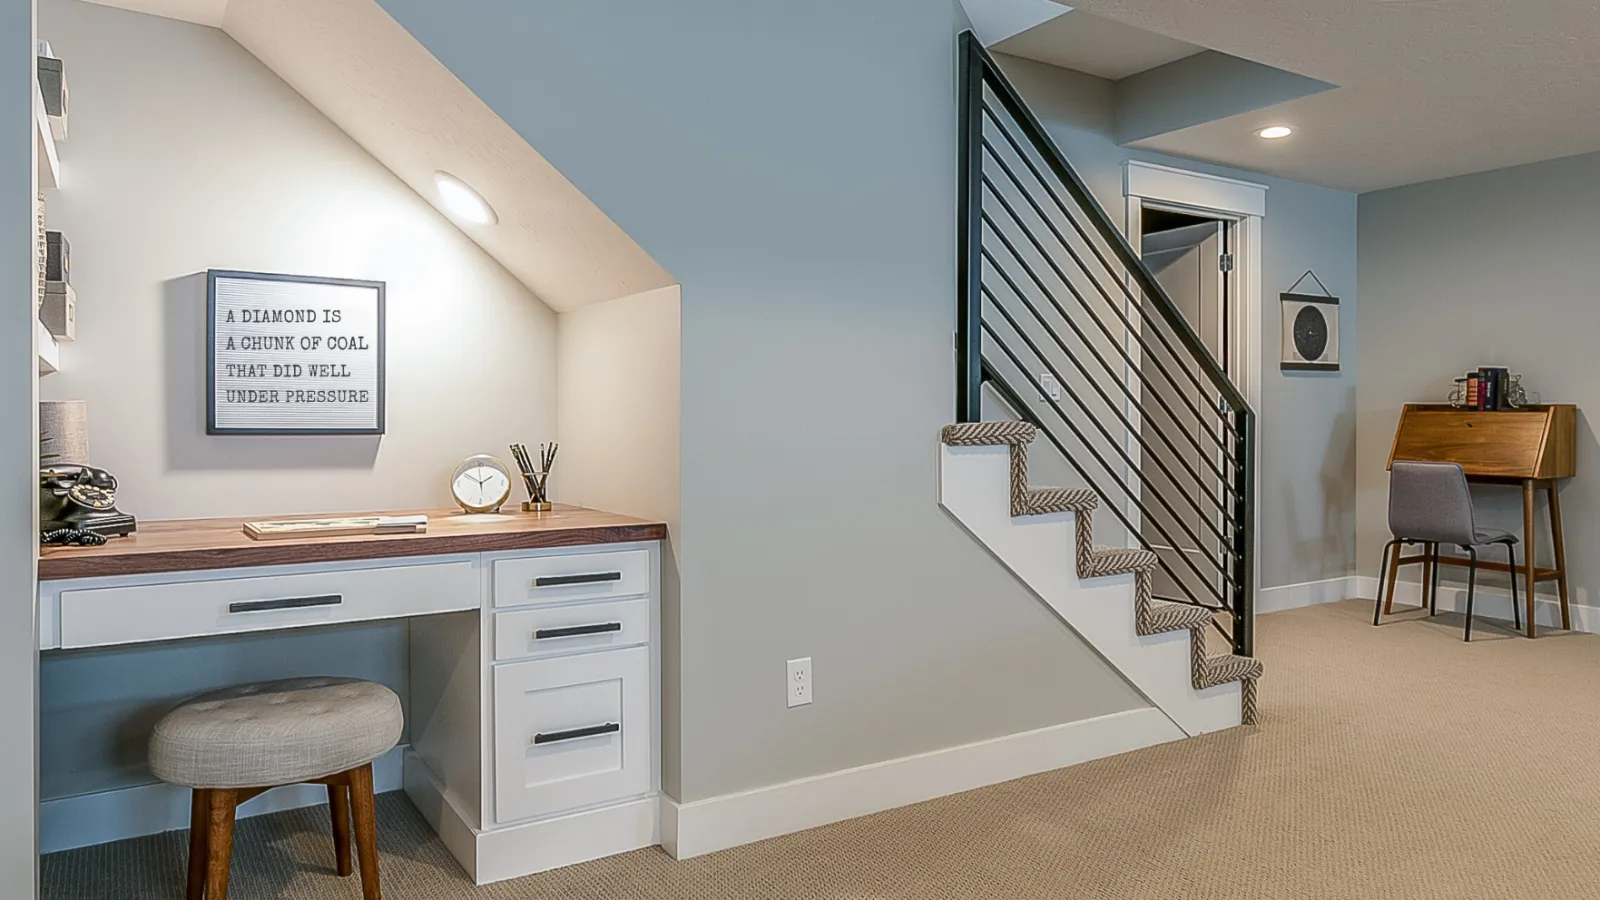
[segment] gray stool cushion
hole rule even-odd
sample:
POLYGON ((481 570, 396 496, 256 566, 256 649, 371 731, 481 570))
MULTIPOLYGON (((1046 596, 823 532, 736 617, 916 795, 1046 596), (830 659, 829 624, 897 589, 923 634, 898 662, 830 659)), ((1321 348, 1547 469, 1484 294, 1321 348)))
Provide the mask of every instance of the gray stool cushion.
POLYGON ((157 725, 150 743, 150 766, 155 775, 166 782, 193 788, 230 789, 285 785, 325 777, 367 764, 396 746, 404 724, 400 700, 389 688, 371 682, 334 678, 301 678, 232 687, 190 699, 165 716, 157 725))

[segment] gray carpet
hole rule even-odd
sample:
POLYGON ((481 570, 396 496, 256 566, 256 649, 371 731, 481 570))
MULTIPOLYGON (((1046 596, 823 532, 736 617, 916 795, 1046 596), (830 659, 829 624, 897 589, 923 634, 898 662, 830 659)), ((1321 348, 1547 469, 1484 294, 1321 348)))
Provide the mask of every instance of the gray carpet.
MULTIPOLYGON (((1372 629, 1368 604, 1357 601, 1273 614, 1259 622, 1258 647, 1271 675, 1261 682, 1261 725, 1153 748, 677 863, 655 848, 479 889, 473 887, 402 796, 386 794, 378 803, 386 900, 599 900, 603 898, 823 898, 827 900, 1013 900, 1536 900, 1600 896, 1600 780, 1593 775, 1600 744, 1600 637, 1554 633, 1531 642, 1481 621, 1471 645, 1461 643, 1459 616, 1429 620, 1412 610, 1372 629)), ((242 822, 236 844, 234 900, 357 900, 359 884, 334 877, 324 808, 315 808, 242 822)), ((46 899, 56 900, 178 900, 183 894, 185 835, 181 832, 51 855, 42 860, 46 899)))

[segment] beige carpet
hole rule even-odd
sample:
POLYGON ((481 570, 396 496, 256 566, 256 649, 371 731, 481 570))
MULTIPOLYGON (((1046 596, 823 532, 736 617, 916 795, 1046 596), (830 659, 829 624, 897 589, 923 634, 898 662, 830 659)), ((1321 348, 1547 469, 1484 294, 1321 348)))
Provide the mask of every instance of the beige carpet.
MULTIPOLYGON (((1600 777, 1600 637, 1555 633, 1531 642, 1482 622, 1472 645, 1461 643, 1458 616, 1429 621, 1411 611, 1373 629, 1369 605, 1354 601, 1262 617, 1257 646, 1269 669, 1262 686, 1262 726, 1163 746, 679 863, 652 849, 480 889, 473 888, 401 795, 379 799, 386 900, 510 900, 514 898, 824 898, 828 900, 897 900, 901 898, 1161 898, 1424 900, 1428 898, 1534 900, 1600 896, 1600 777)), ((235 900, 360 898, 358 884, 332 877, 325 810, 316 808, 243 822, 235 862, 235 900)), ((47 856, 43 861, 45 897, 78 900, 177 900, 183 893, 184 834, 171 834, 47 856)))

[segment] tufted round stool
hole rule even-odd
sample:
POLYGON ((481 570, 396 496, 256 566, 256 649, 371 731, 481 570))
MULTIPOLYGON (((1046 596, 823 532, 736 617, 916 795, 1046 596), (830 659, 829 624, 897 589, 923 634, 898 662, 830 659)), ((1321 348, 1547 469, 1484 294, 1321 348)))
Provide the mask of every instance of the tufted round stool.
POLYGON ((241 803, 275 786, 315 782, 327 786, 338 875, 351 875, 350 846, 353 820, 364 900, 380 900, 371 762, 395 747, 404 726, 400 700, 391 690, 376 683, 341 678, 301 678, 238 686, 195 697, 168 713, 157 725, 150 743, 150 766, 157 778, 193 789, 187 900, 226 900, 236 807, 241 803))

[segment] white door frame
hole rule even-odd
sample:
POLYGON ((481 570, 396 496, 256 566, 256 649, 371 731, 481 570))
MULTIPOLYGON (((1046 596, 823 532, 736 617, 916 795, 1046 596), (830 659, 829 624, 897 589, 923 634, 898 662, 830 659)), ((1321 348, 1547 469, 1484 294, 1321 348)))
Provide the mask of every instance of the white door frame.
MULTIPOLYGON (((1268 186, 1259 184, 1129 159, 1124 165, 1125 235, 1135 254, 1142 257, 1142 211, 1148 205, 1234 222, 1233 238, 1234 276, 1232 285, 1238 300, 1230 320, 1229 345, 1237 350, 1239 365, 1233 379, 1256 414, 1257 477, 1255 481, 1254 530, 1259 548, 1260 539, 1260 438, 1264 425, 1261 407, 1262 369, 1262 238, 1268 186)), ((1129 536, 1130 545, 1135 541, 1141 521, 1136 507, 1126 511, 1134 527, 1129 536)), ((1130 434, 1128 452, 1137 467, 1141 458, 1137 441, 1130 434)), ((1141 393, 1139 379, 1130 370, 1127 382, 1136 401, 1141 393)), ((1135 367, 1139 364, 1139 344, 1130 338, 1128 349, 1135 367)), ((1256 554, 1254 580, 1259 595, 1260 554, 1256 554)), ((1137 326, 1140 320, 1133 314, 1129 319, 1137 326)), ((1137 288, 1130 284, 1130 296, 1137 288)))

